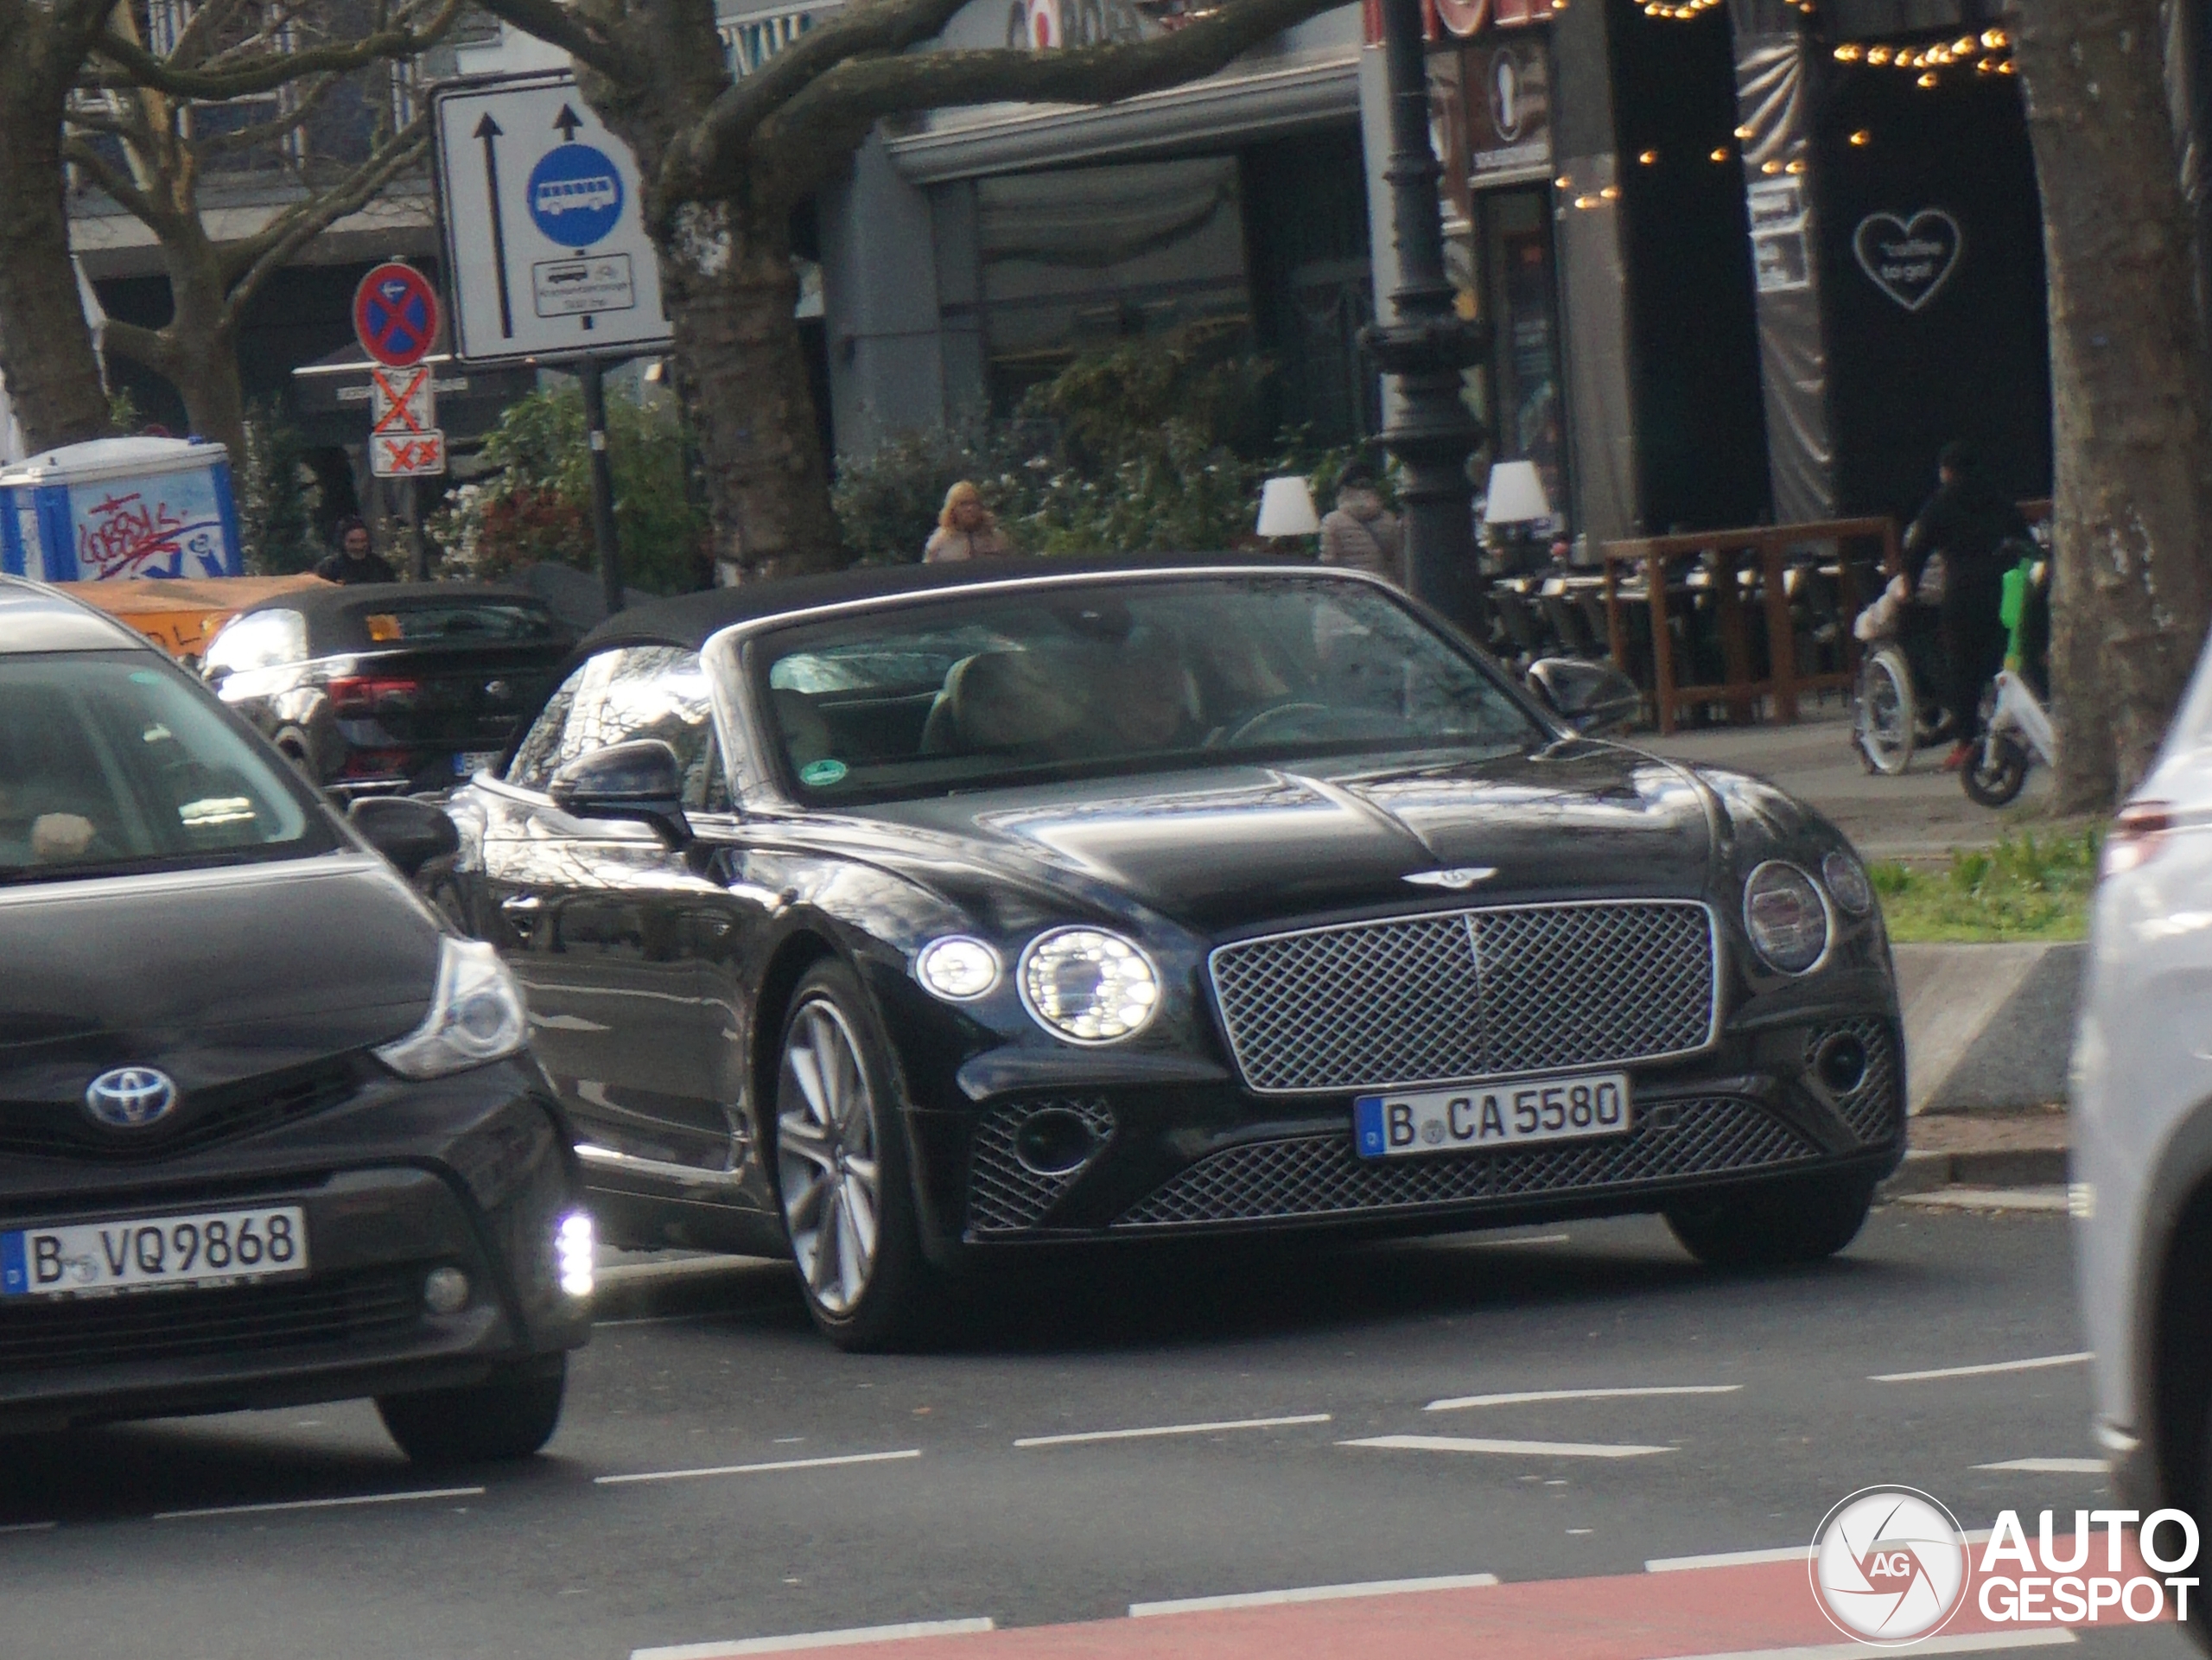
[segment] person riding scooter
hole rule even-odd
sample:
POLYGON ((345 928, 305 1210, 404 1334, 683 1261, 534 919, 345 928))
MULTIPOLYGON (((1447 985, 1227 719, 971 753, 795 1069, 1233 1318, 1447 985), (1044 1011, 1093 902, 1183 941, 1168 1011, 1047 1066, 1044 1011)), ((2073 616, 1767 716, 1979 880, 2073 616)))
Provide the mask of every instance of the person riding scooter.
POLYGON ((2005 561, 1999 550, 2009 538, 2027 538, 2027 527, 2016 507, 1981 476, 1976 456, 1966 445, 1955 442, 1944 446, 1938 461, 1939 486, 1905 533, 1905 572, 1916 594, 1937 604, 1944 673, 1937 689, 1953 721, 1954 747, 1942 766, 1954 771, 1968 762, 1980 733, 1981 692, 2002 665, 2006 638, 1999 617, 2005 561))

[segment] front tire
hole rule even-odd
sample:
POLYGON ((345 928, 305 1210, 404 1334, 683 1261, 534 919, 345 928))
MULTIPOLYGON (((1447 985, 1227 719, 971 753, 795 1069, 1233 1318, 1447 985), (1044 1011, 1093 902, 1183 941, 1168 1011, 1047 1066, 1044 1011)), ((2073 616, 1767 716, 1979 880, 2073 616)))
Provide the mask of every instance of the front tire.
POLYGON ((390 1435, 413 1462, 434 1467, 518 1460, 535 1455, 550 1440, 558 1424, 565 1396, 566 1356, 561 1356, 550 1371, 519 1370, 500 1374, 479 1385, 378 1396, 375 1404, 390 1435))
POLYGON ((1986 738, 1975 746, 1969 761, 1961 771, 1962 786, 1968 798, 1982 806, 1994 809, 2007 805, 2021 793, 2028 773, 2029 759, 2024 749, 2010 738, 2001 735, 1986 738))
POLYGON ((863 1352, 920 1346, 938 1331, 944 1301, 941 1283, 922 1254, 904 1126, 903 1100, 870 1004, 855 976, 841 963, 825 962, 809 970, 796 989, 784 1028, 776 1097, 773 1167, 785 1230, 810 1314, 819 1330, 842 1350, 863 1352))
POLYGON ((1855 1176, 1804 1179, 1671 1209, 1666 1212, 1667 1224, 1680 1243, 1700 1262, 1710 1267, 1731 1269, 1779 1267, 1821 1260, 1844 1250, 1859 1233, 1872 1206, 1874 1185, 1871 1178, 1855 1176))
POLYGON ((1859 678, 1857 737, 1869 770, 1883 775, 1899 776, 1909 768, 1917 738, 1918 708, 1910 671, 1901 650, 1884 646, 1870 652, 1862 662, 1859 678))

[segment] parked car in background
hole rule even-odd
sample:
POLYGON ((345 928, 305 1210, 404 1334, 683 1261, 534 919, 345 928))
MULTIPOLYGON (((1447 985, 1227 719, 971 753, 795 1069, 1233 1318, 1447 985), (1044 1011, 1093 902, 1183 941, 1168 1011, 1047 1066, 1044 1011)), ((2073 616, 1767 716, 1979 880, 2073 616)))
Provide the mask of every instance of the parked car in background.
POLYGON ((153 640, 187 667, 197 668, 207 645, 229 619, 240 612, 294 593, 329 587, 310 573, 276 576, 149 578, 81 582, 55 585, 60 592, 113 616, 153 640))
POLYGON ((308 777, 341 798, 443 789, 499 759, 522 716, 541 703, 553 671, 572 651, 575 638, 537 597, 498 587, 456 584, 370 584, 317 588, 271 599, 233 616, 206 649, 201 671, 221 698, 252 722, 308 777))
MULTIPOLYGON (((2117 817, 2104 845, 2073 1065, 2073 1195, 2086 1346, 2094 1351, 2095 1437, 2124 1502, 2145 1512, 2177 1506, 2212 1527, 2212 1046, 2204 1035, 2212 998, 2212 656, 2202 661, 2155 766, 2117 817)), ((2201 1619, 2184 1623, 2201 1646, 2209 1646, 2201 1619)), ((2158 1548, 2171 1556, 2177 1546, 2170 1535, 2158 1548)))
MULTIPOLYGON (((528 989, 535 1046, 573 1119, 601 1227, 631 1243, 790 1252, 820 1328, 855 1349, 925 1339, 947 1272, 1040 1244, 1301 1231, 1433 1232, 1558 1217, 1658 1211, 1699 1257, 1729 1265, 1805 1261, 1843 1248, 1903 1150, 1902 1049, 1890 954, 1872 887, 1844 837, 1810 809, 1760 782, 1592 739, 1386 584, 1354 574, 1216 559, 1201 564, 944 564, 716 590, 635 607, 596 628, 497 777, 483 773, 448 799, 461 849, 428 869, 442 909, 501 952, 528 989)), ((1593 721, 1613 718, 1602 676, 1542 684, 1593 721)))
POLYGON ((402 877, 454 839, 435 808, 404 798, 363 803, 365 839, 198 682, 123 625, 44 588, 0 577, 0 958, 14 969, 0 981, 0 1431, 372 1396, 402 1448, 427 1463, 528 1455, 552 1434, 563 1405, 566 1352, 586 1340, 594 1248, 568 1129, 526 1045, 521 995, 491 949, 447 932, 402 877))

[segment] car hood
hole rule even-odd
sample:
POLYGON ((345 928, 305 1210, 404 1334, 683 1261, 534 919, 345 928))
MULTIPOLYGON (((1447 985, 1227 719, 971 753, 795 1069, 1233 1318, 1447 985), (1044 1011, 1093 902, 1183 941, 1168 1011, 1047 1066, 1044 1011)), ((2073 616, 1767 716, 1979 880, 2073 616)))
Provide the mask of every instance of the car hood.
POLYGON ((868 813, 942 849, 947 840, 964 843, 989 868, 1116 894, 1207 935, 1218 935, 1271 922, 1462 894, 1484 903, 1559 894, 1700 895, 1707 887, 1713 847, 1709 795, 1684 768, 1618 746, 1576 741, 1544 752, 1484 760, 1357 757, 1308 764, 1164 773, 888 805, 868 813))
POLYGON ((435 984, 440 937, 437 925, 380 860, 351 850, 339 855, 160 875, 54 882, 0 889, 0 960, 15 966, 0 993, 0 1102, 78 1098, 92 1075, 113 1066, 155 1066, 168 1072, 186 1091, 285 1069, 401 1035, 422 1022, 435 984))

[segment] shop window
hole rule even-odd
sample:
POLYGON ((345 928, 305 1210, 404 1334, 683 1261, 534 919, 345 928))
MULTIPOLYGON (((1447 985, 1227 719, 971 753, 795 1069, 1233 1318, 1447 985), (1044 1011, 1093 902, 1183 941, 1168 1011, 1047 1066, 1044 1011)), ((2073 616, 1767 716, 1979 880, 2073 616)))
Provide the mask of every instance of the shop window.
POLYGON ((1077 353, 1133 337, 1204 324, 1249 331, 1250 307, 1236 158, 1211 158, 1066 169, 982 180, 976 191, 983 328, 993 404, 1005 410, 1030 385, 1048 378, 1077 353))

